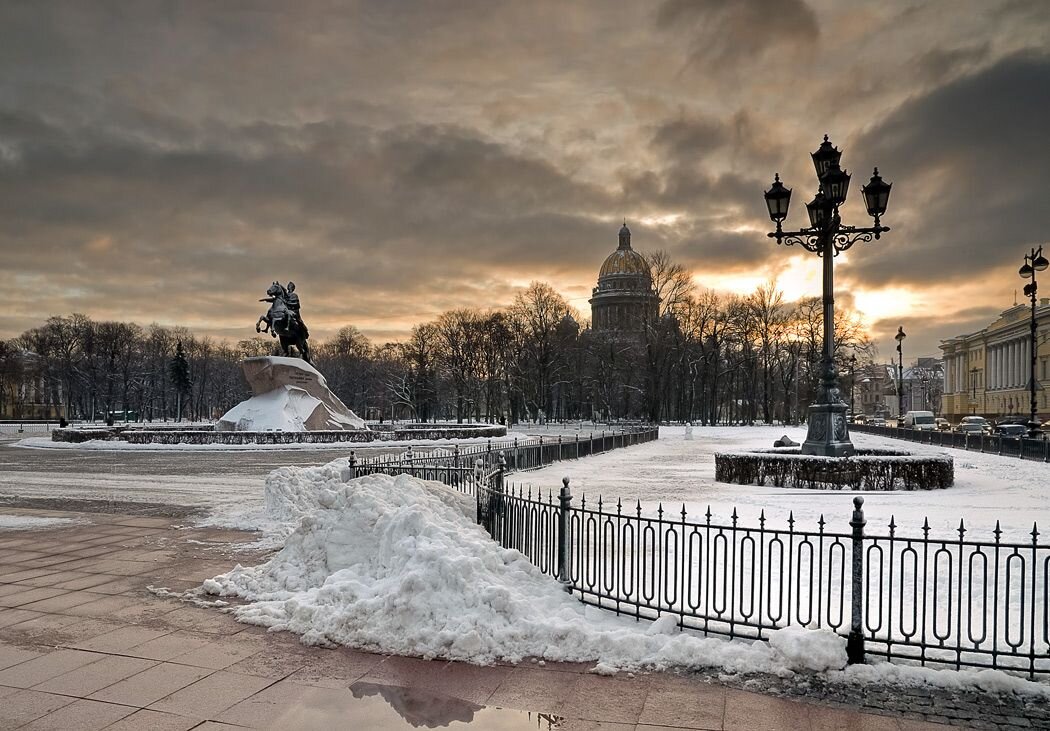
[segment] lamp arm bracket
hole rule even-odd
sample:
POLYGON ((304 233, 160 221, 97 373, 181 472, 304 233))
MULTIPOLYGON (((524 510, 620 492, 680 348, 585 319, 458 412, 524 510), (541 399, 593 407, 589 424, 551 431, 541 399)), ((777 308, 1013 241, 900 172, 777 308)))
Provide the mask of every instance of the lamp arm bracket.
POLYGON ((879 239, 882 233, 889 231, 889 227, 879 225, 874 227, 861 228, 850 226, 840 226, 833 236, 833 245, 836 255, 851 248, 855 243, 862 242, 870 242, 874 239, 879 239))
POLYGON ((811 228, 794 231, 781 231, 773 232, 766 234, 770 238, 775 238, 778 245, 784 245, 791 246, 797 244, 809 251, 817 253, 821 253, 821 232, 817 229, 811 228))

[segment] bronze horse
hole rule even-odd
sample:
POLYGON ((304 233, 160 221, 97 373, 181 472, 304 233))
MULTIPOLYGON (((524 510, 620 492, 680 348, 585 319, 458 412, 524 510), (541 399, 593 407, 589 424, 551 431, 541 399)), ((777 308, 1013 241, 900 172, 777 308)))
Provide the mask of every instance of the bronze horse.
POLYGON ((287 357, 293 356, 290 347, 294 346, 303 360, 310 364, 310 352, 307 340, 308 336, 300 320, 292 310, 287 306, 285 289, 280 283, 275 281, 267 290, 267 298, 260 299, 261 302, 270 302, 271 306, 265 315, 261 316, 255 325, 258 333, 269 332, 272 337, 279 338, 283 353, 287 357))

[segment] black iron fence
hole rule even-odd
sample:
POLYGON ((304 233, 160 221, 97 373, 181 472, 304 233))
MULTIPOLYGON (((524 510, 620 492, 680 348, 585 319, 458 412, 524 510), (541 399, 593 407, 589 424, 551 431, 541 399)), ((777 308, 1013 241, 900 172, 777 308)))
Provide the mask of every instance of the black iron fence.
MULTIPOLYGON (((861 496, 855 498, 848 531, 828 530, 823 515, 813 526, 800 526, 791 514, 784 528, 771 528, 763 511, 755 525, 742 524, 735 510, 727 521, 714 520, 710 510, 698 517, 686 511, 645 510, 640 503, 574 500, 567 478, 557 493, 506 483, 508 473, 576 456, 575 439, 556 446, 519 443, 516 455, 494 447, 467 455, 354 462, 355 473, 388 472, 438 480, 477 497, 477 520, 501 546, 518 550, 586 603, 638 619, 674 615, 681 626, 710 635, 765 640, 773 630, 789 626, 828 628, 847 638, 849 661, 862 663, 867 655, 928 666, 1001 669, 1034 679, 1050 677, 1050 547, 1034 524, 1028 541, 1005 540, 998 524, 985 535, 975 535, 961 522, 953 538, 931 537, 928 521, 918 536, 900 535, 892 518, 886 529, 869 533, 861 496)), ((588 439, 579 456, 656 439, 653 428, 588 439)))
POLYGON ((505 474, 538 469, 556 462, 604 453, 612 450, 656 440, 659 428, 646 426, 604 431, 570 436, 536 437, 490 440, 486 443, 417 452, 409 446, 404 453, 359 460, 354 451, 350 453, 350 468, 354 476, 377 473, 406 474, 447 482, 439 476, 472 473, 480 470, 487 475, 501 468, 505 474))
POLYGON ((846 637, 850 662, 862 662, 867 654, 925 665, 1001 669, 1034 678, 1050 676, 1050 543, 1040 543, 1036 525, 1028 542, 1005 541, 998 525, 984 538, 972 538, 961 522, 955 539, 931 538, 927 521, 920 536, 900 536, 892 519, 885 532, 868 533, 862 497, 855 497, 849 532, 828 531, 823 515, 810 530, 802 530, 790 515, 785 529, 771 529, 763 512, 756 526, 741 525, 735 510, 728 522, 713 521, 710 511, 696 521, 685 511, 645 513, 639 503, 625 507, 621 502, 573 503, 567 480, 558 496, 512 486, 500 489, 498 479, 478 491, 482 522, 499 544, 519 550, 545 572, 558 578, 585 602, 642 619, 674 614, 682 627, 731 638, 767 639, 769 631, 795 625, 830 629, 846 637))
POLYGON ((977 434, 930 430, 876 426, 864 424, 850 424, 850 430, 861 433, 866 433, 920 443, 1016 457, 1023 459, 1050 462, 1050 440, 1039 438, 1017 437, 983 434, 977 434))

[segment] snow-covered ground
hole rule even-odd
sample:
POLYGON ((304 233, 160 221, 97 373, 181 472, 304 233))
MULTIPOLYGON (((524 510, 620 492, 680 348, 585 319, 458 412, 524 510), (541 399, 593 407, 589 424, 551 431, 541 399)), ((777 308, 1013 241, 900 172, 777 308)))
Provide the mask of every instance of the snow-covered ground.
POLYGON ((615 509, 617 498, 632 506, 640 499, 644 512, 651 513, 659 504, 679 518, 683 503, 692 520, 702 521, 709 506, 713 521, 726 523, 735 507, 742 525, 757 526, 760 512, 764 511, 768 528, 784 528, 790 512, 794 515, 797 530, 813 530, 822 514, 829 530, 848 531, 854 495, 863 495, 868 534, 885 534, 892 515, 900 535, 920 537, 924 518, 929 518, 932 536, 958 537, 959 520, 965 520, 968 540, 991 539, 997 519, 1003 531, 1003 541, 1030 541, 1034 522, 1045 536, 1050 532, 1050 464, 913 443, 865 434, 850 435, 859 448, 887 448, 922 454, 952 456, 955 464, 955 485, 945 490, 877 492, 825 491, 725 484, 714 481, 714 453, 772 447, 773 441, 785 433, 797 442, 805 441, 805 427, 694 427, 691 441, 686 439, 683 427, 662 427, 660 440, 576 461, 562 462, 537 471, 510 476, 510 481, 555 491, 567 475, 576 501, 585 495, 589 505, 600 496, 615 509))
POLYGON ((481 664, 530 657, 551 660, 596 662, 595 673, 641 668, 720 668, 731 673, 763 672, 787 677, 799 671, 823 672, 831 682, 866 684, 887 682, 1007 690, 1050 696, 1050 688, 995 671, 957 672, 895 666, 885 663, 846 667, 845 640, 829 631, 793 627, 771 632, 769 642, 725 641, 678 631, 673 614, 645 624, 583 605, 516 551, 499 547, 474 521, 474 502, 448 487, 403 476, 374 475, 345 482, 346 471, 335 464, 322 468, 276 472, 268 482, 268 507, 271 518, 296 526, 279 553, 261 566, 235 569, 204 583, 203 591, 213 596, 238 597, 248 603, 228 608, 242 621, 300 634, 306 644, 342 644, 380 652, 458 659, 481 664))

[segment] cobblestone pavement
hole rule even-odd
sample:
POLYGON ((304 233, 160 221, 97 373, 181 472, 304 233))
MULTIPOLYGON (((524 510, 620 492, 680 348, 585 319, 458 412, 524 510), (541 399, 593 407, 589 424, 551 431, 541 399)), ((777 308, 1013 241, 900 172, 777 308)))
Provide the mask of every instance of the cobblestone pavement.
POLYGON ((713 674, 696 675, 711 682, 721 682, 729 686, 781 697, 818 701, 831 707, 861 709, 867 712, 892 715, 897 718, 977 729, 1050 729, 1050 707, 1044 698, 931 687, 877 686, 858 688, 828 682, 820 675, 801 675, 789 679, 760 675, 730 678, 713 674))
POLYGON ((603 677, 588 673, 588 664, 528 663, 482 667, 337 649, 306 648, 292 635, 240 624, 224 613, 155 595, 147 586, 187 589, 239 562, 257 562, 264 557, 233 548, 250 537, 240 532, 186 528, 179 517, 3 508, 6 515, 74 518, 79 522, 40 530, 0 530, 0 729, 274 729, 407 729, 417 725, 513 729, 652 731, 675 729, 930 731, 946 726, 925 722, 929 719, 975 728, 1047 728, 1046 709, 1027 707, 1015 699, 968 697, 895 689, 868 691, 859 699, 855 690, 828 686, 815 677, 791 682, 764 678, 684 677, 666 673, 603 677))

